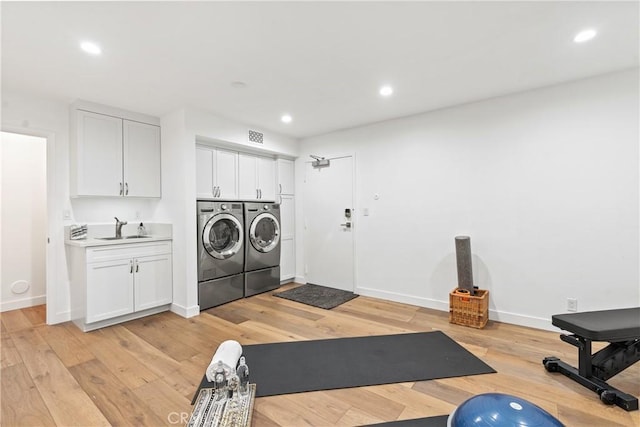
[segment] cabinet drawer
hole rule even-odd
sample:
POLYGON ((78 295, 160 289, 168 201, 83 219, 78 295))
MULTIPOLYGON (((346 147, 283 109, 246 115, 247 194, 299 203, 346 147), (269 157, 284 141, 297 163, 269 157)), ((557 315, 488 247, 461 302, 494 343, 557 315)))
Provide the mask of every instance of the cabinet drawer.
POLYGON ((87 249, 86 254, 86 262, 91 263, 137 257, 164 254, 170 254, 172 250, 171 241, 157 241, 155 242, 128 244, 98 247, 87 249))

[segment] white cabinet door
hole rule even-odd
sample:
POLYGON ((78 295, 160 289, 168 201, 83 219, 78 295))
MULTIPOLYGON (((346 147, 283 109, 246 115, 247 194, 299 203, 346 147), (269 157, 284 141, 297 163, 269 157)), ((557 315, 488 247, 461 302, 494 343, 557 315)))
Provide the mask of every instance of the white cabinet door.
POLYGON ((294 216, 295 200, 293 195, 281 195, 280 199, 281 247, 280 276, 281 281, 291 279, 295 277, 295 229, 294 216))
POLYGON ((196 146, 196 197, 200 199, 214 198, 214 185, 213 167, 215 150, 208 147, 196 146))
POLYGON ((280 205, 281 239, 293 239, 295 232, 295 226, 294 221, 295 215, 294 208, 295 210, 294 196, 288 195, 284 195, 280 197, 280 205))
POLYGON ((239 198, 245 200, 254 200, 258 199, 258 181, 257 168, 258 158, 252 155, 241 153, 239 153, 239 177, 238 181, 239 187, 239 198))
POLYGON ((74 164, 70 165, 75 171, 75 188, 71 188, 72 196, 120 196, 124 185, 122 180, 123 170, 122 143, 122 119, 114 117, 80 110, 77 111, 76 146, 71 148, 74 152, 74 164))
POLYGON ((217 149, 215 155, 215 162, 213 167, 214 179, 214 184, 218 187, 217 196, 219 199, 233 200, 238 198, 238 153, 225 150, 217 149))
POLYGON ((161 164, 160 127, 153 125, 127 120, 123 120, 124 186, 124 196, 157 198, 161 197, 161 164))
POLYGON ((197 198, 204 199, 211 199, 215 198, 229 200, 234 200, 238 199, 238 153, 236 152, 203 146, 196 146, 196 190, 197 198))
POLYGON ((99 262, 87 265, 86 298, 86 322, 90 323, 132 313, 134 309, 133 290, 133 260, 129 259, 99 262))
POLYGON ((276 164, 275 159, 263 157, 258 157, 257 166, 258 185, 260 200, 276 201, 276 164))
POLYGON ((280 273, 280 280, 282 281, 292 279, 295 277, 295 247, 293 238, 288 240, 281 240, 281 250, 280 273))
POLYGON ((140 257, 134 259, 135 282, 134 310, 139 311, 171 303, 172 301, 172 269, 171 254, 164 255, 140 257))
POLYGON ((292 160, 282 159, 277 159, 278 190, 278 194, 288 194, 290 195, 294 194, 294 163, 292 160))
POLYGON ((239 153, 239 197, 244 200, 263 200, 276 201, 276 195, 275 186, 276 188, 275 160, 267 157, 257 156, 241 153, 239 153))

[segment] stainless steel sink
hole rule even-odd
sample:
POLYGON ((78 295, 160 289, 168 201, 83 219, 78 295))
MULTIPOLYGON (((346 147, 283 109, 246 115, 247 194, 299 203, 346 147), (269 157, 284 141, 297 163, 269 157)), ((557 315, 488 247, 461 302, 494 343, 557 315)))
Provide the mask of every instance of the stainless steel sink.
POLYGON ((136 239, 140 239, 149 238, 152 236, 143 236, 131 235, 133 236, 113 237, 99 237, 95 239, 102 240, 117 240, 136 239))

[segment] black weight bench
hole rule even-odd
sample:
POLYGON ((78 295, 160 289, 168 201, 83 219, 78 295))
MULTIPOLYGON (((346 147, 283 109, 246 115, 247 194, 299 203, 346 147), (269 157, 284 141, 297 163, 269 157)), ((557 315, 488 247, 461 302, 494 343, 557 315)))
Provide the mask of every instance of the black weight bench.
POLYGON ((640 307, 633 308, 553 315, 551 324, 574 334, 560 336, 561 340, 579 348, 579 365, 578 369, 571 366, 556 357, 547 357, 542 361, 548 372, 559 372, 597 393, 605 404, 615 404, 628 411, 638 410, 638 399, 615 388, 606 383, 608 379, 640 360, 640 307), (609 345, 592 355, 592 341, 607 341, 609 345))

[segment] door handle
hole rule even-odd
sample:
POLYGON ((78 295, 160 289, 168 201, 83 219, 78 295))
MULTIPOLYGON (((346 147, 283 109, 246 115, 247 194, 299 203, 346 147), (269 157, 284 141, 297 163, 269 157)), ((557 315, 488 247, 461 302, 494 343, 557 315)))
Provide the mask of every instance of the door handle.
POLYGON ((345 222, 347 223, 339 224, 342 226, 348 228, 348 229, 352 227, 352 223, 350 222, 345 222))

